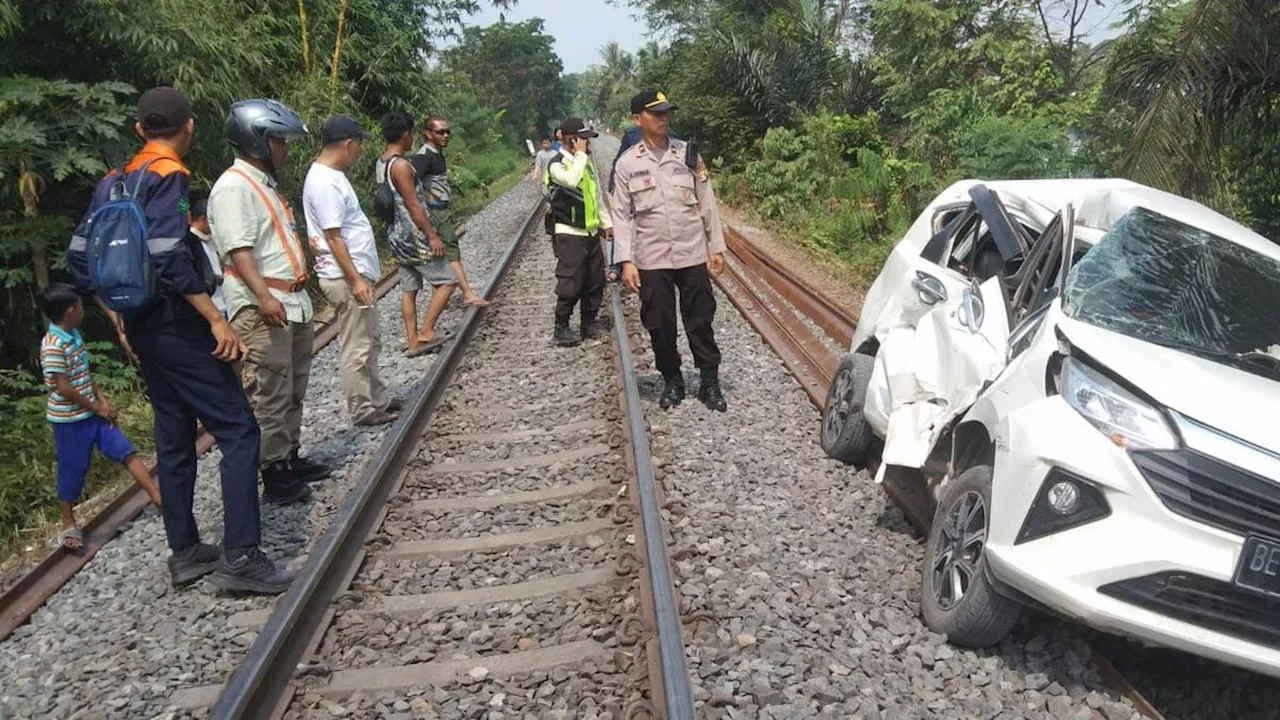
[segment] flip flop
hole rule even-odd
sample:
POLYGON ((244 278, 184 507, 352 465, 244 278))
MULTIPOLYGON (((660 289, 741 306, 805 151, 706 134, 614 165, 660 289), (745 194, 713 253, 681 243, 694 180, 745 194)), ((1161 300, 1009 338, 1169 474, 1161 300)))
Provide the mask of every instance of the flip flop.
POLYGON ((478 298, 477 300, 471 301, 463 301, 463 305, 469 306, 480 307, 488 307, 492 305, 492 301, 487 300, 483 298, 478 298))
POLYGON ((79 526, 74 526, 62 530, 59 537, 61 548, 73 556, 82 557, 85 552, 84 536, 83 531, 79 526), (72 547, 66 544, 69 538, 80 542, 80 547, 72 547))
POLYGON ((414 358, 430 353, 438 348, 451 338, 448 334, 439 333, 430 340, 422 344, 415 350, 407 353, 407 357, 414 358))

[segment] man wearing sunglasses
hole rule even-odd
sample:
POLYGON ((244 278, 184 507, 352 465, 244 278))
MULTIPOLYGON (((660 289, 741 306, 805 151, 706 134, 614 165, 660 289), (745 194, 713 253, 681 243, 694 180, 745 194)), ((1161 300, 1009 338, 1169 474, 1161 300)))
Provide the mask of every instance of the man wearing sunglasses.
POLYGON ((480 297, 471 286, 463 268, 457 234, 451 207, 451 187, 444 150, 448 146, 451 135, 451 129, 447 120, 439 116, 431 116, 426 122, 425 136, 426 142, 411 161, 426 192, 429 219, 446 248, 446 258, 453 269, 463 296, 463 302, 468 305, 487 306, 489 302, 480 297))

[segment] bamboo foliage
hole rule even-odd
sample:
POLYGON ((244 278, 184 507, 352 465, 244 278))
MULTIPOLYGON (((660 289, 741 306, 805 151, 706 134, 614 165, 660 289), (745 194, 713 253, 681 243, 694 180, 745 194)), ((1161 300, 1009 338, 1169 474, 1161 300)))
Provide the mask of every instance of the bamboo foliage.
POLYGON ((330 83, 330 97, 331 101, 336 98, 338 82, 347 6, 347 0, 340 0, 337 23, 335 42, 332 61, 330 83))
POLYGON ((311 70, 310 50, 309 45, 307 17, 304 4, 304 0, 297 0, 300 32, 301 51, 303 63, 304 72, 309 74, 311 70))

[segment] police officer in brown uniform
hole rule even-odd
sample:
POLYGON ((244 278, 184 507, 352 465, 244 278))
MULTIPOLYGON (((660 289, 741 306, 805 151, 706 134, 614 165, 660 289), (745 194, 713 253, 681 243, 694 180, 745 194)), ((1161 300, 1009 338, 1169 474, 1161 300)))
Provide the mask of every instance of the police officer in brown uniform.
POLYGON ((659 90, 637 94, 631 101, 632 116, 641 130, 643 140, 626 151, 615 163, 616 183, 610 196, 614 226, 615 260, 621 263, 623 284, 640 295, 642 324, 650 333, 657 367, 666 382, 659 406, 667 410, 684 400, 685 388, 677 342, 677 294, 689 345, 701 375, 697 398, 714 411, 725 411, 727 406, 720 389, 718 371, 720 356, 712 325, 717 304, 710 279, 723 270, 725 245, 717 205, 702 158, 686 162, 686 142, 669 138, 669 113, 676 109, 659 90))

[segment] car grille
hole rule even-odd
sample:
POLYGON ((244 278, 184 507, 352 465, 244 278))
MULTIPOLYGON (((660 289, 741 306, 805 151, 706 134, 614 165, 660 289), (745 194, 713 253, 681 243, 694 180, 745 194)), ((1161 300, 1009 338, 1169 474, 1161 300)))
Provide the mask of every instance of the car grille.
POLYGON ((1280 647, 1280 602, 1235 589, 1228 583, 1192 574, 1169 572, 1121 581, 1100 587, 1099 592, 1122 601, 1210 630, 1271 647, 1280 647))
POLYGON ((1130 454, 1135 463, 1164 505, 1175 514, 1243 536, 1253 533, 1273 537, 1280 536, 1280 486, 1262 477, 1189 449, 1171 451, 1141 451, 1130 454))

